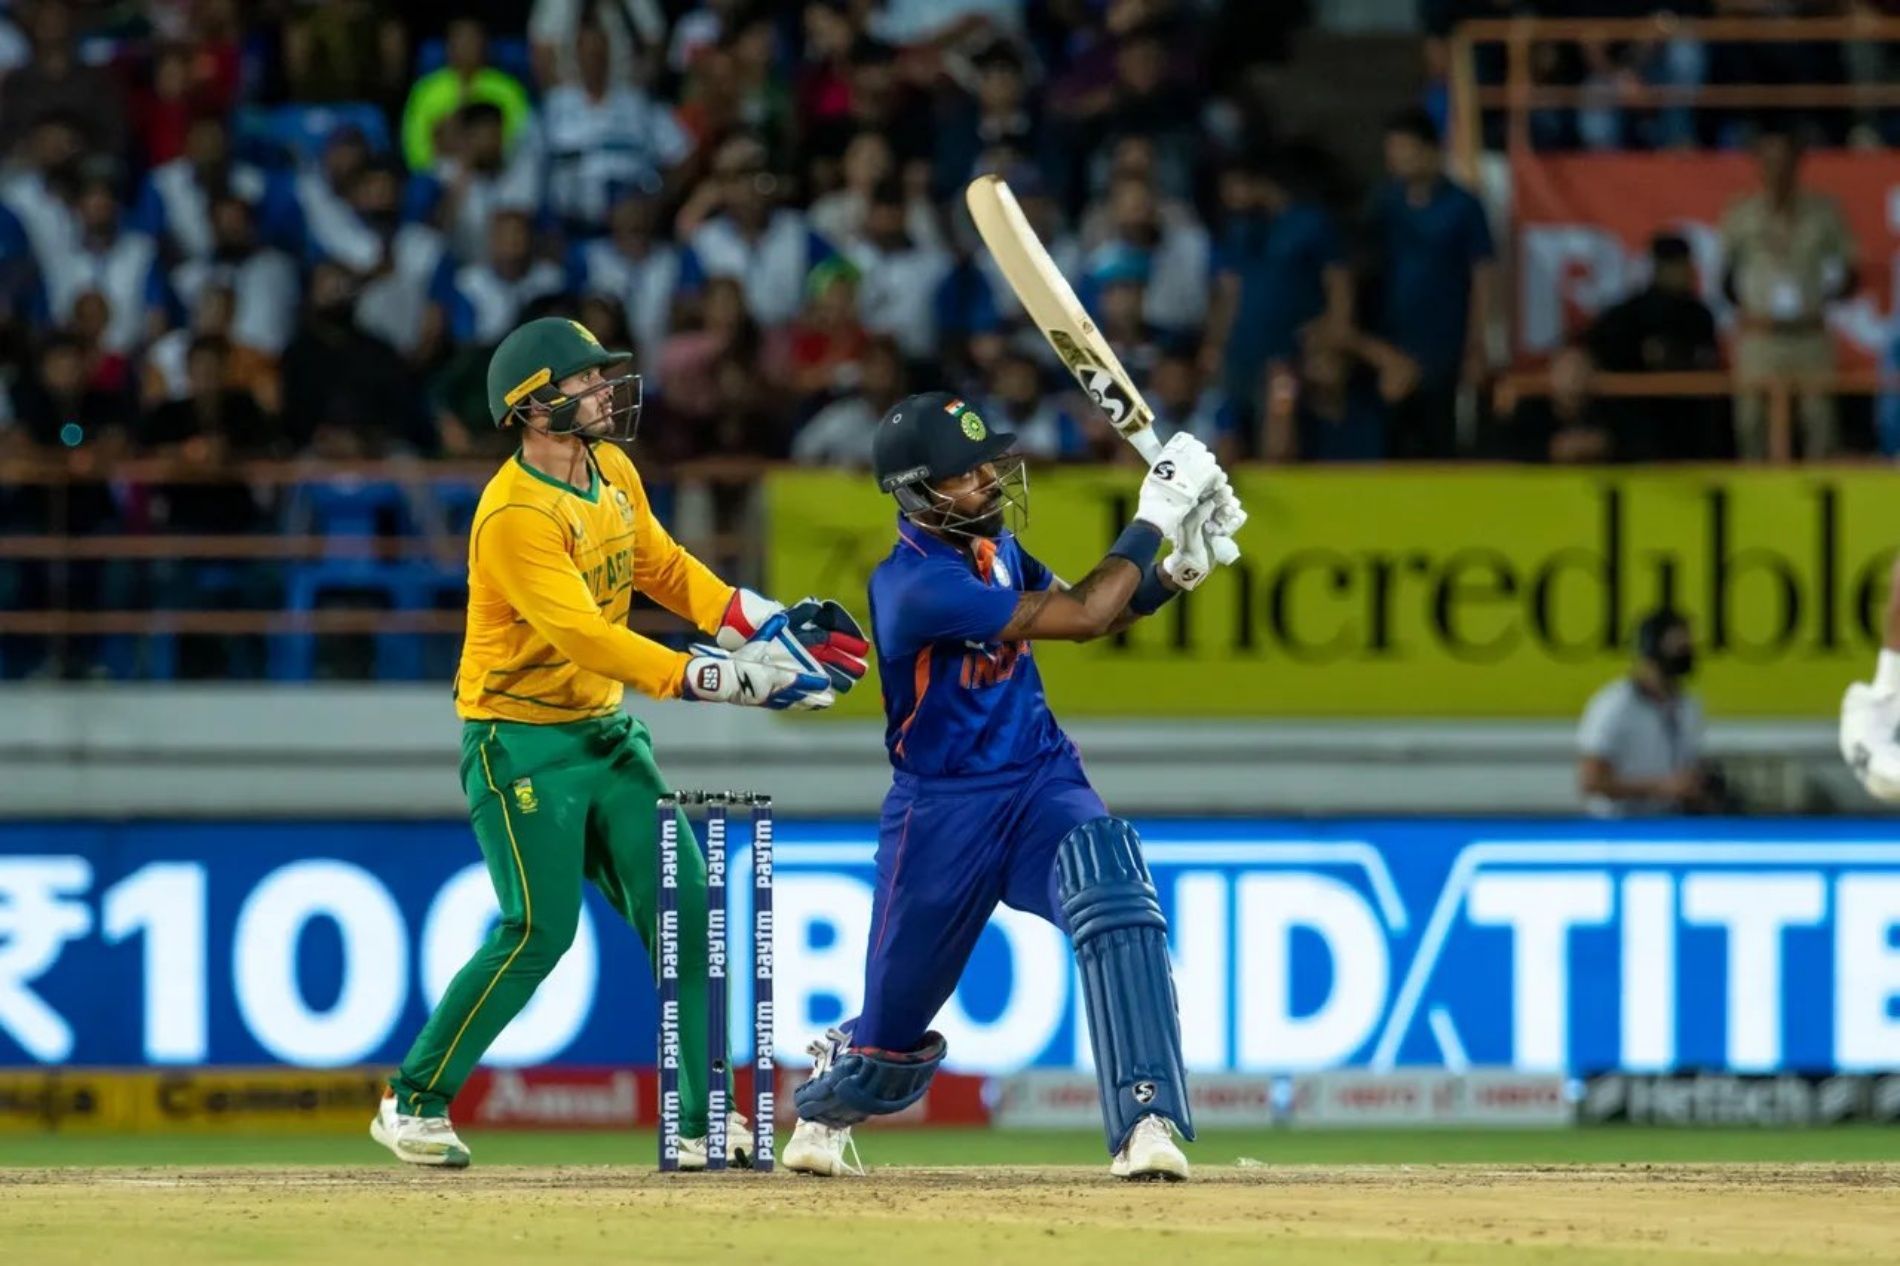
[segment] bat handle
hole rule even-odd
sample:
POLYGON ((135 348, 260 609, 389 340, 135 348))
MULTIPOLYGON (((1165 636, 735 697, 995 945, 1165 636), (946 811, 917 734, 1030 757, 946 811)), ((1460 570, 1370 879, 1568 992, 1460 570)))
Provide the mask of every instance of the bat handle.
POLYGON ((1139 430, 1125 436, 1145 462, 1151 467, 1159 458, 1163 445, 1151 425, 1145 425, 1139 430))

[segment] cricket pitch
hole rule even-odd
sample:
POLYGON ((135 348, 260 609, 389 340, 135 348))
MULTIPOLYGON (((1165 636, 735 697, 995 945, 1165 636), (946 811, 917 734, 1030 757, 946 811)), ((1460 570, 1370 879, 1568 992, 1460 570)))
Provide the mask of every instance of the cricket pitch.
POLYGON ((447 1266, 737 1261, 810 1263, 841 1259, 1049 1266, 1126 1261, 1347 1266, 1412 1263, 1738 1266, 1759 1263, 1890 1263, 1900 1258, 1900 1164, 1557 1166, 1430 1165, 1202 1167, 1187 1185, 1117 1184, 1098 1167, 884 1168, 863 1179, 817 1180, 785 1174, 661 1175, 641 1166, 489 1167, 459 1173, 327 1166, 0 1170, 0 1243, 10 1264, 69 1266, 121 1259, 147 1266, 204 1266, 208 1263, 441 1263, 447 1266))

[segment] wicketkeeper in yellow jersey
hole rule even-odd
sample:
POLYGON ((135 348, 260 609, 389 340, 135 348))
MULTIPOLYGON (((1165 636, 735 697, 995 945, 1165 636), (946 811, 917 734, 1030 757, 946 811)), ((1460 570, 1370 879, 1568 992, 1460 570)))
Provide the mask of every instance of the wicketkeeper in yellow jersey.
MULTIPOLYGON (((639 376, 625 371, 630 354, 606 350, 582 324, 550 317, 512 331, 492 355, 486 382, 496 425, 519 430, 522 446, 486 487, 470 529, 468 627, 455 690, 463 723, 461 773, 475 833, 499 899, 502 920, 453 981, 394 1076, 370 1133, 406 1162, 461 1167, 470 1155, 449 1124, 447 1107, 480 1057, 566 951, 576 930, 585 879, 597 886, 651 945, 656 903, 656 800, 666 792, 645 725, 622 711, 623 682, 650 696, 777 708, 821 709, 864 674, 866 646, 858 626, 839 604, 808 599, 791 609, 725 583, 676 543, 654 517, 636 468, 614 441, 631 441, 641 408, 639 376), (636 589, 713 637, 717 644, 677 652, 629 630, 626 619, 636 589)), ((704 862, 682 816, 679 886, 682 1043, 682 1168, 704 1167, 706 1131, 706 906, 704 862)), ((741 1119, 728 1132, 733 1164, 750 1164, 752 1136, 741 1119)))

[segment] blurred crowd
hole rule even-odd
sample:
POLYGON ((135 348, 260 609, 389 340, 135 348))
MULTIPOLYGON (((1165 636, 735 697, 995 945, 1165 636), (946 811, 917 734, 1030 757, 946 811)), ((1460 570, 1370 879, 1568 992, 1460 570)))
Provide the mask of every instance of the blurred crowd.
POLYGON ((486 352, 518 321, 553 312, 583 320, 608 344, 632 347, 647 381, 643 452, 658 462, 720 454, 856 463, 868 452, 868 416, 925 381, 993 399, 1042 457, 1073 458, 1113 446, 1092 413, 1061 397, 1048 355, 1022 334, 1015 299, 975 244, 959 194, 974 173, 1001 170, 1156 391, 1172 420, 1244 450, 1257 446, 1219 392, 1228 381, 1260 381, 1252 331, 1215 346, 1200 331, 1223 277, 1258 265, 1263 245, 1245 243, 1262 183, 1242 161, 1268 133, 1234 89, 1249 68, 1274 55, 1303 8, 1217 0, 555 0, 431 9, 372 0, 15 1, 0 9, 0 339, 0 454, 82 447, 112 456, 467 455, 495 448, 481 381, 486 352))
MULTIPOLYGON (((1749 418, 1690 443, 1527 442, 1535 427, 1491 437, 1471 417, 1494 370, 1495 244, 1480 200, 1448 177, 1430 98, 1388 122, 1382 174, 1368 182, 1343 172, 1326 147, 1281 134, 1257 72, 1283 56, 1310 6, 1223 0, 559 0, 459 6, 454 16, 378 0, 12 0, 0 21, 0 455, 86 447, 101 456, 478 455, 495 450, 481 373, 490 347, 519 320, 567 314, 636 354, 649 401, 641 451, 657 464, 721 454, 861 466, 875 418, 905 391, 945 386, 978 401, 1042 460, 1126 458, 1098 413, 1078 397, 975 238, 959 194, 973 174, 1002 171, 1169 428, 1191 429, 1229 458, 1302 459, 1708 455, 1754 444, 1749 418)), ((1688 60, 1702 77, 1858 73, 1864 57, 1839 47, 1693 46, 1661 35, 1646 43, 1538 46, 1540 78, 1628 82, 1688 60)), ((1785 0, 1721 0, 1663 6, 1638 0, 1420 0, 1428 33, 1468 17, 1840 9, 1785 0)), ((1612 103, 1539 122, 1553 144, 1676 144, 1720 116, 1620 111, 1612 103)), ((1852 244, 1843 241, 1826 293, 1851 280, 1852 244)), ((1699 345, 1655 369, 1709 364, 1699 345)), ((1608 335, 1581 350, 1617 368, 1608 335)), ((1649 305, 1623 317, 1689 317, 1649 305)))

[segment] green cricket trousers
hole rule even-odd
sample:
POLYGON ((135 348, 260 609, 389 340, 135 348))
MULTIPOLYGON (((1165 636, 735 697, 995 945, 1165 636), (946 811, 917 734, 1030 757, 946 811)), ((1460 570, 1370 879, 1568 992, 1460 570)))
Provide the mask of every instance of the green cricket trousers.
MULTIPOLYGON (((585 880, 594 884, 638 932, 652 956, 657 894, 656 800, 669 792, 653 759, 648 727, 624 713, 608 717, 555 725, 481 721, 463 725, 461 772, 473 829, 499 901, 501 920, 451 983, 390 1082, 404 1113, 440 1117, 498 1033, 515 1017, 568 948, 576 931, 585 880)), ((691 1138, 706 1134, 706 896, 704 860, 690 826, 681 813, 679 889, 682 1135, 691 1138)))

